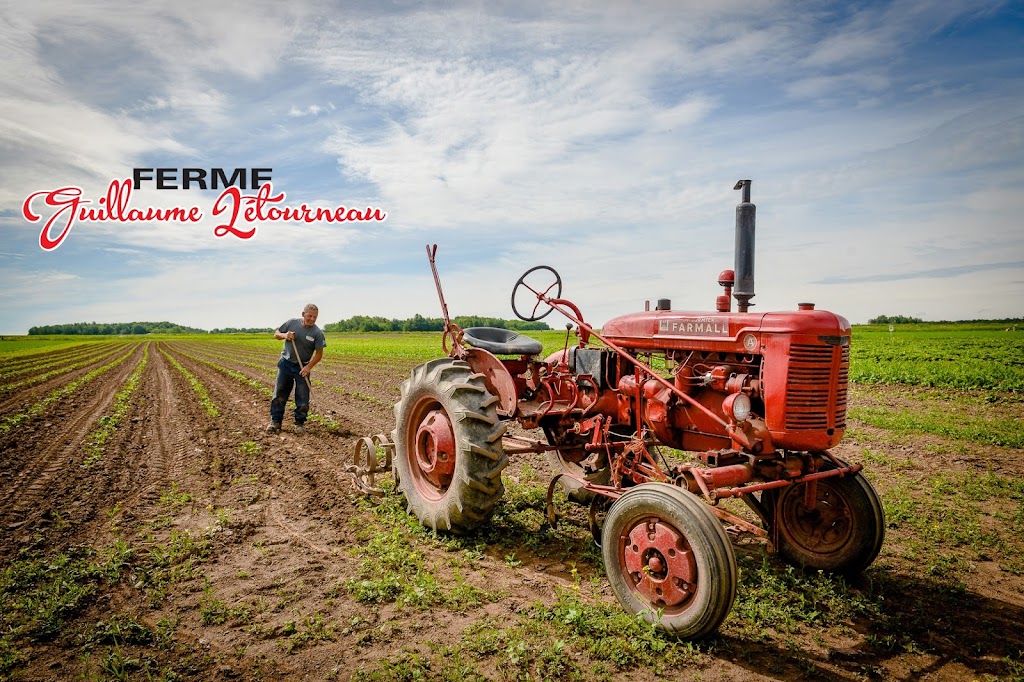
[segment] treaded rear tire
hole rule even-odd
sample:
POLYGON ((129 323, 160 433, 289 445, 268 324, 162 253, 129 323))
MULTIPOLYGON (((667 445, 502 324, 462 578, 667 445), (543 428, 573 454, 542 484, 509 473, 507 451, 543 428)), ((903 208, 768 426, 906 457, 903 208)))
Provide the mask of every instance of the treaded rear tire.
POLYGON ((401 387, 401 400, 394 406, 396 427, 393 433, 399 485, 407 500, 408 509, 425 527, 460 534, 468 533, 489 520, 504 492, 501 474, 508 462, 500 443, 507 426, 497 417, 496 407, 500 400, 486 389, 483 374, 474 373, 467 362, 442 357, 416 367, 401 387))

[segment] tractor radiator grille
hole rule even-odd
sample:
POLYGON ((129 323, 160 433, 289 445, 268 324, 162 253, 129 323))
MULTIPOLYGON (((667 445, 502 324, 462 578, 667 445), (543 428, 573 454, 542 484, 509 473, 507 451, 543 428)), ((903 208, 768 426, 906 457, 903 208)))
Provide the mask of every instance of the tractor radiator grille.
POLYGON ((786 430, 810 430, 836 428, 845 428, 849 363, 849 345, 840 346, 841 355, 838 375, 834 384, 832 380, 833 358, 833 346, 800 345, 794 344, 790 349, 790 359, 786 397, 786 430), (830 401, 834 390, 834 413, 830 415, 830 401))

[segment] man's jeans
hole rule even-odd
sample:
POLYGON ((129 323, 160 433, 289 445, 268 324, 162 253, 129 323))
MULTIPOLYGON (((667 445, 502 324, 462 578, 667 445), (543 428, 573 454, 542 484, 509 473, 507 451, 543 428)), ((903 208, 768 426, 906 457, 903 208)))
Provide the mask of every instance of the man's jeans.
POLYGON ((306 379, 300 376, 300 366, 282 357, 278 363, 278 371, 274 394, 270 404, 271 422, 282 423, 289 396, 294 386, 296 406, 294 412, 295 424, 302 425, 306 420, 309 408, 310 396, 309 386, 306 379))

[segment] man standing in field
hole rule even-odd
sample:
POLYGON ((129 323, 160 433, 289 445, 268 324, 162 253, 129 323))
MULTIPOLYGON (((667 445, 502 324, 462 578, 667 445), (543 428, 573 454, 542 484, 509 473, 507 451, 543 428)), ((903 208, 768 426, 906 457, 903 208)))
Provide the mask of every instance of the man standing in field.
POLYGON ((274 333, 275 339, 285 341, 279 363, 274 393, 270 405, 271 422, 266 429, 268 433, 280 433, 286 406, 294 385, 296 407, 294 411, 296 435, 305 433, 304 424, 308 414, 310 399, 310 370, 321 361, 326 342, 323 331, 315 325, 318 314, 318 307, 310 302, 304 307, 301 318, 293 318, 282 324, 274 333))

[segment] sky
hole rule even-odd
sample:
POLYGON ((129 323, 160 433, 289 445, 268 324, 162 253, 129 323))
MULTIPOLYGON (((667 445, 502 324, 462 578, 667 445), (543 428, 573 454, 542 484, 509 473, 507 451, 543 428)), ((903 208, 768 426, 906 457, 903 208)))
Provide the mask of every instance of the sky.
POLYGON ((1024 4, 982 0, 865 2, 656 0, 587 2, 225 1, 135 2, 1 0, 0 5, 0 334, 24 334, 32 326, 80 322, 168 321, 198 328, 275 327, 314 301, 323 324, 357 315, 440 317, 440 308, 424 246, 437 243, 437 264, 450 313, 511 318, 510 293, 521 273, 542 263, 560 272, 563 291, 593 325, 644 308, 644 301, 669 298, 675 310, 714 310, 718 272, 733 267, 736 180, 750 179, 757 212, 754 312, 794 309, 807 300, 859 324, 882 313, 936 320, 1024 317, 1024 43, 1024 4), (150 180, 131 190, 128 207, 146 210, 199 207, 199 220, 76 220, 55 249, 40 246, 62 232, 46 194, 79 187, 83 208, 101 209, 111 186, 146 168, 174 168, 179 187, 184 169, 266 169, 279 207, 380 208, 385 221, 237 220, 236 227, 257 230, 250 239, 214 233, 228 216, 223 188, 160 189, 150 180))

